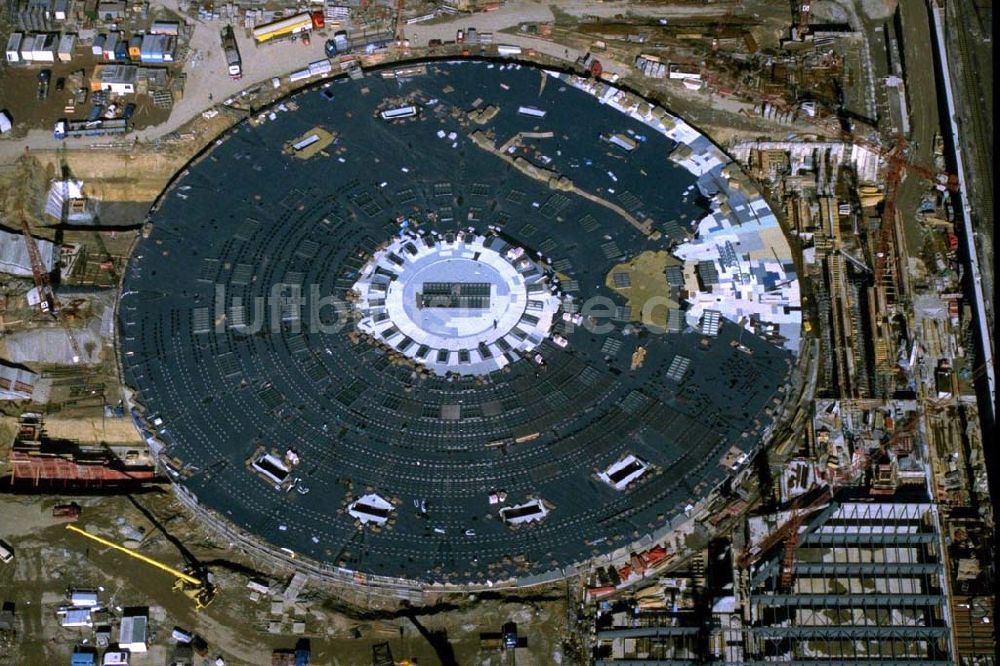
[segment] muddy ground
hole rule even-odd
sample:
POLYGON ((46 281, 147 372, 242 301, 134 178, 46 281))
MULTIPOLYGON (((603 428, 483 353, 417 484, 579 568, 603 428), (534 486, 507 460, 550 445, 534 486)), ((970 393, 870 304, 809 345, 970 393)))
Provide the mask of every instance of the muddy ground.
POLYGON ((371 596, 365 601, 364 589, 340 590, 309 584, 293 605, 268 596, 254 600, 246 586, 251 576, 270 581, 274 590, 282 591, 291 578, 291 571, 275 571, 204 533, 167 490, 128 497, 75 497, 84 510, 77 526, 119 543, 131 538, 140 541, 138 551, 178 568, 185 567, 184 549, 212 572, 218 592, 215 602, 200 612, 186 596, 172 590, 174 577, 69 531, 51 515, 52 507, 68 498, 0 495, 0 537, 14 548, 15 560, 0 567, 0 603, 14 603, 18 636, 7 662, 19 664, 66 663, 75 644, 94 644, 93 629, 60 628, 56 610, 66 602, 68 588, 96 589, 116 618, 119 608, 134 606, 148 607, 151 627, 150 651, 130 661, 137 666, 166 664, 175 647, 170 631, 177 625, 202 636, 208 645, 207 657, 223 656, 228 664, 269 664, 273 648, 290 648, 302 637, 310 639, 314 664, 370 664, 372 644, 388 641, 396 661, 408 658, 420 664, 501 664, 508 657, 495 648, 481 646, 480 633, 497 633, 504 622, 514 620, 527 640, 526 647, 517 649, 517 664, 575 663, 561 645, 566 629, 566 587, 560 586, 523 593, 520 597, 458 595, 426 597, 426 607, 371 596))
MULTIPOLYGON (((98 64, 108 64, 80 50, 72 61, 67 63, 58 62, 42 65, 0 67, 0 88, 4 91, 3 106, 10 114, 17 129, 52 129, 54 122, 60 119, 85 119, 93 106, 88 89, 86 103, 73 106, 74 90, 71 85, 70 76, 75 72, 84 71, 83 86, 89 89, 89 78, 98 64), (43 70, 49 70, 52 75, 45 99, 39 99, 39 73, 43 70), (64 79, 64 90, 56 90, 59 79, 64 79)), ((133 122, 137 129, 156 125, 165 121, 169 116, 171 110, 154 106, 149 95, 127 95, 117 106, 121 110, 128 101, 136 104, 133 122)))

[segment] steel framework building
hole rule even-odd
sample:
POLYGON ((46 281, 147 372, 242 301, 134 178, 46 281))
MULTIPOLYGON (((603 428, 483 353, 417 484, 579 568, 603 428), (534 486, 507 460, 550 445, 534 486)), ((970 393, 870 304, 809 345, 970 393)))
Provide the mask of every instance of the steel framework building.
POLYGON ((928 502, 833 503, 808 522, 793 555, 791 588, 782 588, 781 574, 785 559, 780 547, 760 561, 750 572, 748 604, 750 615, 745 644, 749 653, 743 663, 767 662, 841 664, 946 664, 951 663, 950 633, 936 507, 928 502))
POLYGON ((925 502, 832 502, 804 522, 790 552, 780 540, 771 544, 748 570, 735 565, 734 577, 700 582, 692 590, 693 605, 678 604, 668 593, 664 610, 650 610, 642 604, 659 596, 637 592, 634 600, 611 607, 612 625, 597 626, 595 664, 603 666, 620 663, 649 666, 709 663, 731 666, 771 666, 779 664, 838 666, 942 666, 953 663, 949 610, 936 505, 925 502))

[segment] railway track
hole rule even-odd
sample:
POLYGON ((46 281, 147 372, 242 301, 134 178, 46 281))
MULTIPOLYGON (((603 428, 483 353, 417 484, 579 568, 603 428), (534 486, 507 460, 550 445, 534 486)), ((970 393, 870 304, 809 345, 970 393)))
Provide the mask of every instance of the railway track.
POLYGON ((976 69, 972 56, 972 48, 967 27, 969 23, 962 0, 949 2, 955 21, 955 32, 959 55, 962 81, 962 96, 968 105, 967 116, 971 121, 974 142, 966 142, 966 149, 975 155, 975 168, 977 185, 971 189, 979 201, 978 221, 993 220, 992 161, 986 150, 986 146, 992 145, 992 138, 986 128, 981 107, 978 102, 979 83, 975 75, 976 69))

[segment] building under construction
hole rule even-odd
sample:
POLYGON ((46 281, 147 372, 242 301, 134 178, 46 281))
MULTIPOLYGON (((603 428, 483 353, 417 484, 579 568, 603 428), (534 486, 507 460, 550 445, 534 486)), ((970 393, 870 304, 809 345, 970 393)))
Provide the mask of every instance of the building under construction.
POLYGON ((606 666, 616 663, 671 664, 713 663, 744 666, 777 663, 803 664, 951 664, 952 640, 938 515, 934 504, 923 501, 831 501, 826 493, 806 508, 753 519, 748 523, 750 543, 764 544, 753 559, 724 557, 726 546, 709 547, 687 572, 672 574, 598 611, 594 662, 606 666), (769 538, 777 532, 787 538, 769 538))
POLYGON ((157 476, 148 456, 141 455, 140 451, 126 451, 123 459, 106 446, 82 446, 72 441, 51 439, 44 433, 42 417, 38 414, 28 413, 20 417, 17 430, 7 461, 9 472, 6 476, 4 485, 17 490, 48 489, 104 490, 137 486, 154 481, 157 476))
POLYGON ((778 660, 788 663, 890 663, 951 664, 950 632, 936 507, 928 502, 885 502, 832 502, 807 521, 789 558, 787 549, 775 547, 750 569, 741 605, 748 620, 744 633, 744 653, 738 661, 747 665, 778 660))

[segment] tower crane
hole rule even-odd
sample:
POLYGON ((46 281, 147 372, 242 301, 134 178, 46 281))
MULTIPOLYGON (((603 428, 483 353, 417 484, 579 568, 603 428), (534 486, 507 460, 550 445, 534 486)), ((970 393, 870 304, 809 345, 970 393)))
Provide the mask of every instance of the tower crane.
POLYGON ((798 12, 798 16, 797 35, 798 39, 803 39, 810 31, 809 22, 811 11, 811 0, 803 0, 799 3, 798 12))
POLYGON ((69 523, 66 528, 102 545, 116 550, 144 563, 166 572, 176 577, 174 590, 179 590, 194 601, 198 610, 202 609, 208 606, 214 600, 215 590, 206 574, 200 577, 184 572, 143 554, 131 550, 104 538, 90 533, 69 523))
POLYGON ((401 47, 405 44, 405 23, 404 19, 405 5, 405 0, 396 0, 396 11, 394 33, 395 38, 401 47))
POLYGON ((748 569, 750 565, 770 550, 780 543, 784 544, 781 575, 782 588, 790 587, 793 575, 794 557, 798 542, 798 533, 806 517, 827 503, 832 499, 833 488, 826 486, 807 503, 805 498, 812 493, 805 493, 796 497, 792 504, 789 519, 775 530, 767 535, 756 547, 748 548, 741 553, 737 559, 738 566, 743 569, 748 569))
MULTIPOLYGON (((31 266, 33 279, 36 288, 40 309, 61 323, 65 328, 73 353, 73 363, 79 363, 83 355, 78 342, 75 336, 61 315, 61 305, 56 295, 33 234, 26 205, 27 193, 22 191, 18 197, 14 206, 14 213, 18 219, 24 239, 31 266)), ((19 161, 19 171, 20 187, 27 188, 31 176, 27 157, 22 157, 19 161)))

